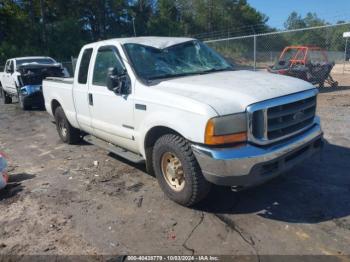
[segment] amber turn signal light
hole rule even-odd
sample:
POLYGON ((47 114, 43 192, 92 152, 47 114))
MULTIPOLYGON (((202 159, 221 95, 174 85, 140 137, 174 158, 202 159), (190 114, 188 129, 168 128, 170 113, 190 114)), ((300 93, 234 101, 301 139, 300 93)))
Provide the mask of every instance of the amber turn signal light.
POLYGON ((247 132, 242 132, 233 134, 223 135, 215 135, 215 129, 214 122, 213 120, 209 120, 206 127, 205 134, 205 144, 210 145, 219 145, 235 143, 241 143, 247 141, 247 132))

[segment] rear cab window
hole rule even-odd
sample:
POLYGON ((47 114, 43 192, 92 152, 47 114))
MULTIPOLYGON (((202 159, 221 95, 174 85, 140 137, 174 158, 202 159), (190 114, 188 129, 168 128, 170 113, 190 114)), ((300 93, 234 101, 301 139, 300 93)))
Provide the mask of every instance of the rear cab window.
POLYGON ((7 60, 5 67, 5 71, 6 73, 10 73, 11 69, 11 66, 12 60, 7 60))
POLYGON ((79 68, 78 77, 78 83, 82 84, 86 84, 87 82, 89 68, 92 54, 93 50, 92 48, 87 48, 89 49, 85 49, 82 56, 79 68))
POLYGON ((5 72, 9 71, 8 70, 9 65, 10 61, 11 60, 7 60, 5 64, 4 71, 5 72))
POLYGON ((13 60, 11 60, 9 65, 9 69, 12 74, 14 71, 14 64, 13 60))

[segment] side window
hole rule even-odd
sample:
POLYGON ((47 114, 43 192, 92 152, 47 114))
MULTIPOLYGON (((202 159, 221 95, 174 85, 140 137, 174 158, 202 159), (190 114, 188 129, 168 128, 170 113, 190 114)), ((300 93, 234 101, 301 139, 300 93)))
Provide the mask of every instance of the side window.
POLYGON ((14 63, 12 59, 9 66, 9 69, 12 74, 14 71, 14 63))
POLYGON ((82 56, 80 65, 79 69, 78 78, 78 82, 81 84, 85 84, 87 83, 87 79, 90 62, 93 49, 92 48, 84 50, 84 52, 82 56))
POLYGON ((124 66, 119 58, 119 56, 117 52, 114 48, 100 48, 98 51, 96 58, 93 75, 93 84, 96 85, 103 86, 107 86, 107 75, 109 68, 116 68, 119 73, 123 70, 124 70, 124 66))
POLYGON ((9 69, 10 60, 8 60, 5 65, 5 72, 8 73, 9 69))
POLYGON ((13 71, 13 61, 12 60, 8 60, 8 61, 5 66, 5 69, 6 73, 12 73, 13 71))

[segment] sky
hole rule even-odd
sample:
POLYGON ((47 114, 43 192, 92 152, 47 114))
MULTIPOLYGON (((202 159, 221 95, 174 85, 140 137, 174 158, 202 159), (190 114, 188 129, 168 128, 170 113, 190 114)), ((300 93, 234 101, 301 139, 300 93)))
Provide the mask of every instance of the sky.
POLYGON ((248 3, 259 11, 263 13, 269 17, 268 25, 269 25, 278 29, 282 29, 285 27, 283 25, 286 20, 291 12, 296 11, 304 17, 306 13, 311 12, 315 13, 321 18, 331 23, 335 23, 340 20, 350 21, 350 0, 248 0, 248 3))

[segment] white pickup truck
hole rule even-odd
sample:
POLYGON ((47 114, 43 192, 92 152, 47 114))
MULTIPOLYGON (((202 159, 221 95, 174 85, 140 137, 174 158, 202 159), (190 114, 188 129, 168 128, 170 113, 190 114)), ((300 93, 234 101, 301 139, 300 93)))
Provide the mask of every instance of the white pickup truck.
POLYGON ((284 172, 321 149, 323 142, 319 117, 316 116, 316 100, 318 92, 312 85, 299 79, 262 72, 237 71, 221 56, 201 42, 190 38, 141 37, 116 39, 89 44, 83 47, 78 58, 74 79, 56 78, 49 78, 43 81, 43 88, 46 109, 55 119, 59 135, 64 142, 74 143, 83 137, 87 141, 134 162, 146 162, 147 170, 155 174, 163 191, 174 201, 187 206, 195 204, 206 196, 212 184, 230 186, 236 191, 262 183, 284 172))
POLYGON ((53 58, 47 57, 20 57, 16 58, 12 58, 7 60, 4 68, 4 72, 0 72, 0 96, 3 100, 4 105, 12 103, 12 97, 18 97, 19 103, 22 109, 25 110, 29 109, 33 106, 43 107, 44 105, 42 90, 42 81, 45 77, 52 76, 66 76, 68 72, 63 68, 61 64, 56 62, 53 58))

